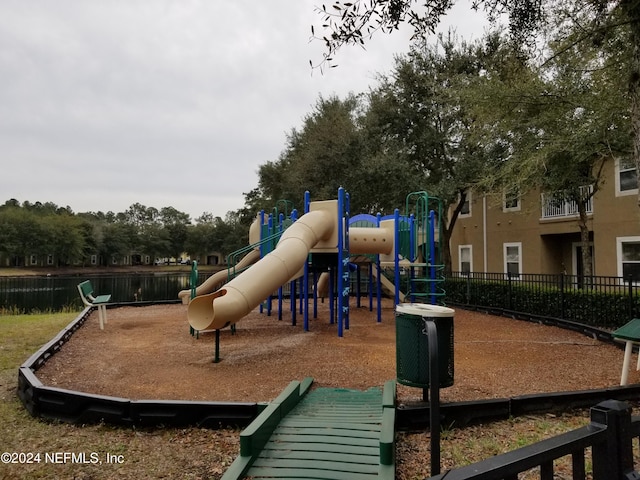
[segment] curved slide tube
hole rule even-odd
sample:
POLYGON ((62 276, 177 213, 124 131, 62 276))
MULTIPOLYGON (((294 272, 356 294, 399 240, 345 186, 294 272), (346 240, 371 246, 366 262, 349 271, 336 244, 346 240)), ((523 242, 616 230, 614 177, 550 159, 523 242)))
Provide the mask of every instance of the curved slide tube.
MULTIPOLYGON (((196 296, 208 294, 217 290, 223 283, 227 281, 230 269, 226 269, 215 273, 208 278, 200 285, 196 289, 196 296)), ((237 269, 243 269, 257 262, 260 258, 260 254, 259 249, 255 249, 248 252, 238 263, 235 267, 237 269)), ((191 289, 180 291, 178 295, 184 305, 189 304, 191 293, 191 289)))
POLYGON ((248 314, 275 290, 297 275, 306 263, 309 251, 320 241, 329 239, 336 227, 335 222, 327 212, 319 210, 306 213, 284 232, 275 249, 247 270, 226 284, 219 290, 213 293, 196 297, 190 302, 187 314, 190 325, 196 330, 217 330, 233 324, 248 314))

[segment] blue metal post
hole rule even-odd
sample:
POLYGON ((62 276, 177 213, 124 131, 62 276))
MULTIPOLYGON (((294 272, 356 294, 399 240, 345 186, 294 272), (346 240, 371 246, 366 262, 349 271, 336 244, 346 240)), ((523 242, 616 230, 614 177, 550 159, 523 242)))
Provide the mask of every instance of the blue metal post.
MULTIPOLYGON (((265 214, 264 210, 261 210, 259 215, 260 219, 260 242, 269 235, 263 235, 264 231, 265 221, 265 214)), ((263 258, 266 254, 265 250, 266 248, 264 243, 260 243, 260 257, 263 258)), ((264 307, 262 301, 259 306, 259 311, 262 315, 264 307)))
POLYGON ((398 209, 395 209, 394 214, 394 221, 395 225, 394 232, 394 271, 395 291, 395 295, 394 300, 396 306, 400 303, 400 269, 399 265, 400 249, 400 214, 398 209))
MULTIPOLYGON (((382 275, 380 260, 380 256, 378 253, 376 256, 377 279, 376 286, 377 310, 377 322, 380 323, 381 321, 381 301, 382 295, 381 280, 380 275, 382 275)), ((381 221, 381 215, 379 212, 377 215, 377 226, 379 229, 381 221)))
MULTIPOLYGON (((303 314, 303 319, 304 331, 309 331, 309 264, 308 257, 304 267, 304 275, 302 288, 303 290, 301 298, 301 302, 305 303, 301 304, 301 310, 303 314)), ((304 197, 304 212, 307 213, 309 212, 310 200, 310 193, 306 190, 304 197)))
POLYGON ((356 304, 357 308, 361 308, 361 298, 360 300, 361 292, 361 270, 357 264, 356 267, 356 304))
POLYGON ((369 308, 370 313, 373 309, 373 263, 371 263, 367 266, 369 266, 368 271, 368 288, 369 308))
POLYGON ((306 285, 305 286, 304 278, 300 278, 299 281, 299 289, 300 293, 298 298, 299 306, 299 314, 303 314, 305 309, 303 308, 304 306, 305 293, 304 289, 306 285))
POLYGON ((344 231, 343 219, 344 205, 344 189, 339 187, 338 194, 338 224, 337 228, 338 232, 338 261, 337 284, 337 292, 338 336, 342 338, 344 326, 343 307, 344 295, 343 297, 344 283, 343 275, 345 270, 343 263, 344 231))
POLYGON ((350 275, 350 268, 349 229, 350 205, 350 195, 345 192, 344 197, 344 210, 343 214, 344 222, 343 258, 342 263, 343 273, 343 292, 342 290, 343 302, 344 328, 348 330, 350 327, 350 313, 349 309, 350 291, 350 285, 349 281, 350 275))
POLYGON ((292 326, 295 326, 297 322, 297 313, 296 298, 297 294, 296 289, 297 282, 294 280, 290 282, 290 307, 292 318, 292 326))
POLYGON ((318 310, 318 291, 317 293, 318 286, 318 282, 319 278, 318 274, 316 270, 314 270, 313 273, 314 297, 313 295, 313 319, 317 318, 318 310))
POLYGON ((330 324, 334 324, 335 320, 335 310, 334 306, 335 296, 334 290, 335 290, 334 284, 335 280, 335 267, 329 267, 329 279, 328 292, 329 306, 330 320, 330 324))
POLYGON ((381 268, 379 255, 376 266, 378 274, 377 289, 377 322, 380 323, 381 321, 381 304, 382 292, 380 275, 384 274, 383 273, 381 268))

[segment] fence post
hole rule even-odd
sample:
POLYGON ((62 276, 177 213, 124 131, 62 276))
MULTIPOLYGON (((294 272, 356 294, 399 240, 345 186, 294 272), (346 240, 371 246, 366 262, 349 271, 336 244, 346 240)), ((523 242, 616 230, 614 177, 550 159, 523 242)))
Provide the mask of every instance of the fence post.
POLYGON ((468 272, 466 276, 467 276, 466 285, 466 302, 468 306, 471 302, 471 272, 468 272))
POLYGON ((591 423, 606 427, 606 441, 595 444, 592 448, 593 472, 593 480, 623 480, 625 475, 633 471, 632 437, 631 432, 631 408, 627 403, 615 400, 607 400, 591 408, 591 423))
POLYGON ((629 274, 627 278, 628 278, 628 318, 631 319, 634 317, 633 298, 633 275, 629 274))
POLYGON ((563 272, 561 273, 560 274, 560 317, 558 318, 564 319, 565 317, 565 273, 563 272))

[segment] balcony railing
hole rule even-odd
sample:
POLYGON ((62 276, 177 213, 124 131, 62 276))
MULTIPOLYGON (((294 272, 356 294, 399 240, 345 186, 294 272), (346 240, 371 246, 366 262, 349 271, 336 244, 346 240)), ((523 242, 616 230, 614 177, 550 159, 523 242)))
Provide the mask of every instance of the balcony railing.
MULTIPOLYGON (((542 219, 560 218, 577 216, 579 212, 577 202, 573 201, 568 201, 560 194, 555 193, 551 194, 541 194, 542 214, 542 219)), ((593 191, 593 185, 580 187, 580 194, 582 198, 588 198, 586 205, 586 212, 589 214, 593 213, 593 199, 592 195, 593 191)))

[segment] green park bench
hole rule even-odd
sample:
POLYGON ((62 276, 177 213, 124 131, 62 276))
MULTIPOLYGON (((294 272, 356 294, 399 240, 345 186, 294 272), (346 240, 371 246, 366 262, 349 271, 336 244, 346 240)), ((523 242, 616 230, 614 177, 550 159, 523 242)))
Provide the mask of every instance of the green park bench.
POLYGON ((88 307, 97 307, 99 315, 100 329, 104 330, 104 325, 107 321, 106 308, 111 299, 111 294, 95 296, 92 284, 89 280, 86 280, 77 285, 83 304, 88 307))

